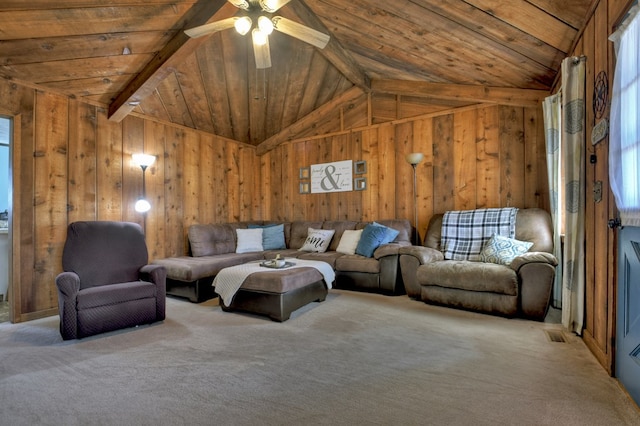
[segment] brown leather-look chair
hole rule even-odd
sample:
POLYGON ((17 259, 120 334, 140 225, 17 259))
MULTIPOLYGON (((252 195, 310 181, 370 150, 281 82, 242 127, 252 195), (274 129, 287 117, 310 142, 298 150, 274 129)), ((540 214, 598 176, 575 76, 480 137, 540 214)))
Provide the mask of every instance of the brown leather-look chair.
POLYGON ((162 265, 148 265, 148 253, 143 230, 137 223, 106 221, 83 221, 71 223, 68 227, 62 260, 63 272, 56 277, 59 302, 60 332, 64 340, 75 339, 115 330, 165 320, 166 287, 166 270, 162 265))

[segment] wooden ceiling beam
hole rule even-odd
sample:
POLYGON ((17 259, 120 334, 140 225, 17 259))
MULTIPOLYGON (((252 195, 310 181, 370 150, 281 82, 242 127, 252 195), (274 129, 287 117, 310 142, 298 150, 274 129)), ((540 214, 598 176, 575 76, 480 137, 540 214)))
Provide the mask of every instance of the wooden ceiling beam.
POLYGON ((358 64, 350 53, 342 46, 338 40, 310 8, 301 0, 290 2, 278 12, 283 16, 289 19, 295 20, 316 30, 330 35, 330 41, 324 49, 318 49, 318 52, 322 55, 351 82, 366 92, 370 92, 370 79, 358 64))
POLYGON ((435 83, 420 81, 396 80, 371 80, 371 91, 376 92, 417 97, 425 97, 474 102, 499 104, 512 106, 533 107, 538 106, 545 97, 549 96, 549 91, 543 90, 523 89, 503 87, 494 87, 475 85, 470 85, 435 83))
MULTIPOLYGON (((142 101, 153 92, 164 79, 205 41, 208 37, 190 38, 181 29, 174 36, 152 59, 139 74, 134 77, 124 89, 120 92, 109 106, 109 119, 119 122, 123 119, 142 101)), ((230 17, 237 13, 238 9, 225 0, 199 0, 190 11, 190 15, 186 21, 184 28, 190 28, 205 24, 213 21, 230 17)))
POLYGON ((256 154, 262 155, 275 148, 282 143, 293 139, 301 132, 311 126, 319 122, 331 114, 334 114, 337 108, 342 105, 353 101, 364 94, 363 90, 356 86, 354 86, 313 111, 283 130, 270 137, 257 146, 256 154))

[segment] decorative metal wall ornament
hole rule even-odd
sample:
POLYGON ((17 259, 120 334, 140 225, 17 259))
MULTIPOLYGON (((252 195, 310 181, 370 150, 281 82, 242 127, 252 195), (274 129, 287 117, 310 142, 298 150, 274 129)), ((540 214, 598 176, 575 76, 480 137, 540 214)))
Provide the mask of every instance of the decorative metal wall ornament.
POLYGON ((607 73, 604 70, 599 72, 594 81, 593 106, 593 112, 596 120, 602 118, 606 110, 608 102, 608 92, 609 90, 607 73))

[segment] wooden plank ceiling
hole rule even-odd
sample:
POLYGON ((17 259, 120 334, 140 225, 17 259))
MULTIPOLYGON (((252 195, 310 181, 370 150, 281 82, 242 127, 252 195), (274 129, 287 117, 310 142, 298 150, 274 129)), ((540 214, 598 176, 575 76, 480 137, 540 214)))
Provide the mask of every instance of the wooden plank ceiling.
POLYGON ((132 111, 268 149, 313 125, 340 106, 369 95, 381 102, 398 94, 410 99, 426 98, 443 108, 490 100, 536 100, 552 86, 562 59, 567 55, 597 0, 400 0, 381 2, 374 0, 293 0, 276 13, 331 35, 329 45, 321 50, 277 31, 270 36, 272 68, 256 70, 250 38, 230 29, 196 39, 188 38, 182 30, 240 14, 239 9, 224 0, 3 0, 0 5, 0 76, 106 106, 112 119, 120 120, 132 111))

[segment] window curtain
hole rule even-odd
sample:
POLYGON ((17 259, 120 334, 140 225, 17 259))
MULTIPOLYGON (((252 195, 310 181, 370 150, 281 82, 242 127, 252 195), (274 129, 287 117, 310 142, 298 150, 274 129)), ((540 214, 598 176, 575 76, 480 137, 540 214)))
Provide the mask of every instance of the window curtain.
POLYGON ((584 246, 585 186, 585 76, 585 57, 570 57, 562 61, 562 123, 561 150, 564 162, 565 184, 564 192, 565 200, 565 234, 563 258, 563 278, 562 323, 568 330, 581 335, 584 323, 585 282, 584 246))
POLYGON ((614 43, 617 58, 614 76, 610 123, 609 160, 609 173, 611 189, 615 197, 617 207, 620 212, 621 225, 640 226, 640 140, 640 6, 636 5, 630 11, 623 24, 610 38, 614 43))
POLYGON ((550 199, 550 211, 552 219, 553 229, 554 254, 558 260, 552 296, 552 305, 556 308, 562 308, 562 256, 561 233, 561 216, 560 212, 561 204, 561 160, 560 143, 561 121, 561 94, 559 93, 546 98, 543 103, 547 165, 550 199))

